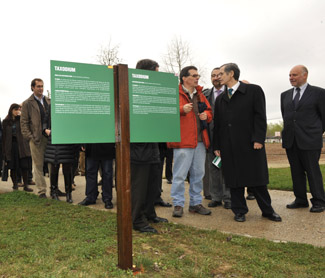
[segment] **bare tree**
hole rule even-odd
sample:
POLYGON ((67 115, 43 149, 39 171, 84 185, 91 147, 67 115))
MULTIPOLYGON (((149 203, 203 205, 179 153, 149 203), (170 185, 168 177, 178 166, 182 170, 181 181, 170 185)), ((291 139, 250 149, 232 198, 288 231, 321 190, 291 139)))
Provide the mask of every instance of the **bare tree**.
POLYGON ((188 42, 184 41, 181 37, 174 37, 168 45, 167 52, 168 53, 163 56, 163 70, 167 72, 173 73, 179 75, 180 72, 182 68, 186 65, 190 65, 192 62, 191 54, 191 50, 188 42))
POLYGON ((173 73, 179 76, 181 69, 187 66, 193 65, 197 67, 199 72, 201 76, 200 83, 201 85, 205 85, 207 83, 205 77, 207 73, 206 68, 199 63, 193 61, 193 52, 188 42, 183 40, 180 36, 173 38, 167 47, 167 54, 163 55, 162 64, 162 70, 166 72, 173 73))
POLYGON ((111 66, 122 62, 122 60, 123 59, 119 58, 119 45, 113 45, 111 39, 111 37, 108 44, 109 45, 101 46, 101 47, 97 56, 97 62, 103 65, 111 66))

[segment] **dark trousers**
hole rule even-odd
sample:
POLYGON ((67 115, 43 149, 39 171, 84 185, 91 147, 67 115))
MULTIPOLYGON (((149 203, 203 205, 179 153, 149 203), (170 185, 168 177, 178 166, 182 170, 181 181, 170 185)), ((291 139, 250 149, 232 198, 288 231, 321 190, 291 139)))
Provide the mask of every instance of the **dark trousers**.
POLYGON ((100 165, 102 169, 102 198, 103 202, 110 201, 112 200, 112 196, 113 174, 112 159, 102 160, 96 160, 88 157, 86 160, 86 194, 88 201, 95 202, 99 193, 98 190, 98 172, 100 165))
MULTIPOLYGON (((53 192, 58 190, 58 180, 59 174, 60 164, 55 164, 49 163, 50 172, 51 194, 55 193, 57 192, 53 192)), ((65 188, 66 193, 71 193, 72 177, 72 165, 69 163, 63 163, 62 166, 62 170, 64 178, 65 188)))
POLYGON ((309 187, 313 198, 311 200, 312 204, 318 206, 325 206, 325 197, 322 174, 320 170, 319 163, 320 155, 322 150, 302 150, 298 148, 295 139, 292 148, 286 150, 287 155, 290 165, 293 184, 293 188, 294 194, 296 198, 295 202, 302 204, 308 204, 307 195, 307 181, 306 176, 308 179, 309 187))
POLYGON ((164 164, 166 160, 165 170, 165 174, 166 178, 168 181, 172 181, 172 169, 173 153, 173 149, 167 149, 169 148, 160 150, 160 164, 158 169, 157 167, 157 174, 159 178, 157 179, 158 185, 157 189, 158 189, 156 197, 155 202, 159 202, 163 201, 161 197, 162 187, 162 180, 164 165, 164 164))
MULTIPOLYGON (((255 197, 259 207, 264 214, 272 214, 274 211, 271 205, 271 199, 266 185, 264 186, 249 187, 253 193, 255 197)), ((231 194, 231 207, 232 211, 236 214, 240 213, 245 215, 248 211, 248 209, 245 197, 245 187, 241 187, 239 188, 230 188, 231 194)))
POLYGON ((148 220, 157 217, 154 206, 158 190, 157 186, 159 185, 157 179, 159 179, 159 174, 157 177, 157 172, 159 172, 160 168, 159 164, 137 164, 131 163, 131 190, 132 210, 132 214, 133 228, 140 228, 144 227, 148 225, 148 220))

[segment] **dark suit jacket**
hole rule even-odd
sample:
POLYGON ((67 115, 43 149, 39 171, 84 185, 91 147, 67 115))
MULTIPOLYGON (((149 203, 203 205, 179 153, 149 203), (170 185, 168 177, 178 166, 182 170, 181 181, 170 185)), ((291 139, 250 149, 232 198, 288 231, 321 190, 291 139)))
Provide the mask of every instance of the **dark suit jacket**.
MULTIPOLYGON (((215 88, 213 87, 210 89, 205 89, 203 92, 203 93, 210 104, 212 110, 213 116, 214 114, 214 110, 215 102, 213 90, 215 88)), ((213 153, 213 147, 212 145, 213 139, 214 121, 210 121, 212 122, 208 123, 208 131, 209 139, 211 143, 210 148, 209 146, 209 151, 212 151, 213 153)), ((225 90, 226 92, 227 88, 225 85, 225 90)))
POLYGON ((232 188, 248 186, 259 186, 268 184, 268 172, 265 148, 258 150, 253 149, 254 142, 264 144, 267 126, 265 104, 265 98, 263 90, 258 85, 240 83, 239 87, 230 100, 226 92, 222 93, 216 100, 214 110, 214 137, 213 144, 214 150, 220 150, 221 154, 223 172, 227 186, 232 188))
POLYGON ((281 110, 284 123, 282 134, 282 146, 287 149, 292 147, 294 138, 299 149, 306 150, 317 150, 322 148, 323 144, 322 137, 325 127, 325 90, 308 84, 306 89, 299 102, 297 109, 295 111, 292 99, 293 99, 293 88, 286 91, 281 94, 281 110))

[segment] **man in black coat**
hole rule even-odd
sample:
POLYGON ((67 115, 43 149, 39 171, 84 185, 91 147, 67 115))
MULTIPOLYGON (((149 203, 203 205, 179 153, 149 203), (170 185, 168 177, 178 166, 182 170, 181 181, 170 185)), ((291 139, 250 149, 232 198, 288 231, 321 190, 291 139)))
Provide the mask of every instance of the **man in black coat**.
POLYGON ((290 165, 293 184, 293 190, 296 198, 293 202, 287 205, 287 208, 292 209, 309 206, 306 192, 307 188, 306 179, 306 173, 308 180, 311 194, 313 198, 311 199, 312 205, 310 212, 323 212, 325 209, 325 196, 322 176, 319 165, 319 160, 323 144, 322 135, 325 129, 325 89, 313 86, 307 84, 308 71, 306 67, 301 65, 297 65, 291 69, 289 76, 290 83, 294 88, 287 90, 281 94, 281 110, 284 122, 282 134, 282 144, 286 151, 290 165))
POLYGON ((213 146, 215 154, 221 157, 222 166, 225 182, 230 189, 231 193, 231 208, 235 215, 235 220, 239 222, 244 222, 248 209, 244 195, 245 187, 250 187, 254 194, 262 212, 262 216, 274 221, 281 221, 281 217, 275 213, 271 205, 271 199, 267 189, 268 179, 268 171, 266 155, 264 145, 267 127, 264 91, 257 85, 249 84, 245 84, 239 81, 240 70, 236 64, 230 63, 222 66, 219 74, 221 84, 227 86, 228 90, 224 92, 216 99, 214 117, 214 127, 213 146))

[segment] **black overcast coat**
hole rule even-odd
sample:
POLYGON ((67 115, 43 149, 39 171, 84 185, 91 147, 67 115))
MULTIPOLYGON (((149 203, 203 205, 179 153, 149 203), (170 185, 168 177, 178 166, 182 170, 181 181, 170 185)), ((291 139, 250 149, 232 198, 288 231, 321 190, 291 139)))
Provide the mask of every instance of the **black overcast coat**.
POLYGON ((268 185, 268 171, 265 147, 259 150, 254 150, 253 145, 255 141, 264 145, 267 127, 265 103, 265 98, 263 90, 257 85, 240 83, 239 87, 230 100, 226 92, 222 93, 216 100, 214 110, 214 133, 213 150, 221 150, 222 167, 226 185, 232 188, 268 185))

